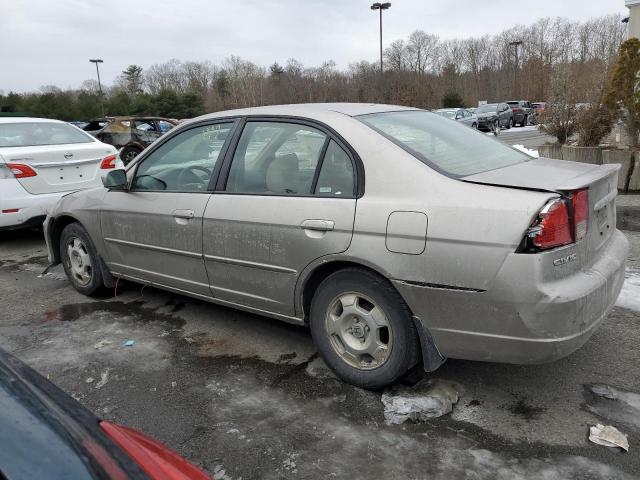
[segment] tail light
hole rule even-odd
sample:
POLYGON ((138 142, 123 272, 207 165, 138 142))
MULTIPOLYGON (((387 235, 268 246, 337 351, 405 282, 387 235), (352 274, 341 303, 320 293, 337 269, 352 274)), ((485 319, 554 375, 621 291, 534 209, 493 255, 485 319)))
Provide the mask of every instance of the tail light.
POLYGON ((589 215, 588 189, 574 191, 569 197, 555 199, 547 203, 540 212, 533 224, 528 230, 524 242, 524 251, 535 251, 546 250, 573 243, 584 238, 587 234, 589 215))
POLYGON ((32 169, 29 165, 24 164, 12 163, 7 163, 6 166, 16 179, 23 178, 38 176, 37 175, 36 171, 32 169))
POLYGON ((211 478, 198 468, 188 462, 177 454, 158 442, 135 430, 105 421, 101 421, 100 425, 103 431, 123 450, 154 480, 208 480, 211 478))
POLYGON ((580 240, 586 236, 588 228, 589 212, 589 198, 587 189, 583 189, 574 192, 571 199, 573 208, 574 226, 574 235, 575 241, 580 240))
POLYGON ((116 168, 117 155, 113 154, 106 157, 102 160, 100 168, 103 169, 111 169, 116 168))

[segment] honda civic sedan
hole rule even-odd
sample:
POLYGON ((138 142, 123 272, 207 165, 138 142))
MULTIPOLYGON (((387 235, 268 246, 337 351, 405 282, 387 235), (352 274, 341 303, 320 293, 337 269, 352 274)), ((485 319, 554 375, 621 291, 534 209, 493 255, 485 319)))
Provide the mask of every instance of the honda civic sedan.
POLYGON ((252 108, 211 114, 181 124, 141 153, 126 170, 115 170, 106 177, 104 187, 65 195, 44 223, 51 265, 61 262, 74 288, 88 296, 115 284, 116 279, 126 279, 308 327, 322 358, 345 381, 370 389, 393 384, 420 361, 426 371, 434 371, 448 358, 523 364, 548 362, 564 357, 583 345, 612 308, 622 286, 629 243, 616 228, 615 205, 618 165, 599 166, 531 157, 467 127, 419 109, 382 105, 348 104, 313 104, 252 108))
POLYGON ((101 175, 112 169, 124 167, 114 147, 103 143, 71 124, 55 120, 32 118, 12 118, 0 118, 0 230, 42 225, 48 209, 54 206, 65 193, 102 185, 101 175))

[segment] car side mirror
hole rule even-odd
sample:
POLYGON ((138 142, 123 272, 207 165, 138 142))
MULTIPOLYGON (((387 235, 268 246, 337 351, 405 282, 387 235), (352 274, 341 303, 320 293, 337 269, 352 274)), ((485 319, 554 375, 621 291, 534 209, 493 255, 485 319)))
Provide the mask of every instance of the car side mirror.
POLYGON ((126 172, 124 169, 118 169, 110 171, 106 176, 105 175, 102 179, 104 187, 110 190, 117 190, 128 191, 128 186, 126 172))

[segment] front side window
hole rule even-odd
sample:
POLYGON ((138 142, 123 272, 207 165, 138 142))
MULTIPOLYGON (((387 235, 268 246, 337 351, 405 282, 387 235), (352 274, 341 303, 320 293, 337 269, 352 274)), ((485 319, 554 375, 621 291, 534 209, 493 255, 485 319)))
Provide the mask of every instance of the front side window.
POLYGON ((499 142, 462 124, 439 121, 438 117, 430 112, 420 111, 400 111, 359 116, 360 120, 403 148, 428 165, 450 176, 463 177, 531 160, 530 157, 499 142))
POLYGON ((92 137, 73 126, 65 123, 50 122, 20 122, 18 123, 0 123, 0 147, 13 147, 34 146, 90 143, 94 141, 92 137))
POLYGON ((173 137, 164 143, 143 160, 136 171, 132 187, 133 190, 188 192, 203 192, 208 190, 209 182, 220 156, 224 143, 232 128, 233 123, 221 123, 212 125, 196 127, 185 131, 173 137))
POLYGON ((315 172, 327 138, 325 134, 315 128, 298 124, 279 122, 256 122, 247 122, 239 141, 232 162, 227 183, 226 190, 233 193, 289 195, 310 195, 315 172))

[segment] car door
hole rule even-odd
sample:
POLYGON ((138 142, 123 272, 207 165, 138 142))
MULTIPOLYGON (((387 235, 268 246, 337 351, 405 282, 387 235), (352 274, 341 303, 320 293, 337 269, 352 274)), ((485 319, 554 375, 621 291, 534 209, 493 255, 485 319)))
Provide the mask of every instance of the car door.
POLYGON ((206 209, 203 222, 204 238, 204 256, 212 293, 219 300, 286 315, 294 315, 294 291, 298 275, 313 260, 326 255, 346 251, 351 241, 356 204, 354 160, 342 144, 321 128, 294 120, 249 120, 244 126, 233 154, 225 162, 225 174, 206 209))
POLYGON ((202 255, 202 219, 210 194, 210 182, 218 172, 217 168, 235 123, 228 121, 196 126, 182 130, 171 136, 138 161, 131 179, 129 191, 109 191, 105 196, 101 212, 101 226, 107 253, 107 262, 110 269, 118 274, 209 297, 210 291, 202 255))

